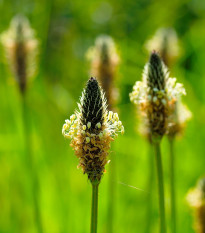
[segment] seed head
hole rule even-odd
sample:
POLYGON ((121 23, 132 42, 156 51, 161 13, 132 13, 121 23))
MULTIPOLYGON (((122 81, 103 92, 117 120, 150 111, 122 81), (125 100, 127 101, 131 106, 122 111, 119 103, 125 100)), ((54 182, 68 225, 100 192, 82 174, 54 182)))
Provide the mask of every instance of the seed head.
POLYGON ((116 77, 116 75, 117 67, 119 63, 119 59, 113 39, 111 37, 104 35, 98 36, 95 42, 95 46, 90 48, 88 51, 88 58, 91 62, 91 74, 95 76, 99 80, 102 85, 102 87, 105 91, 108 105, 109 109, 112 109, 116 101, 118 93, 115 87, 114 88, 114 84, 116 77))
POLYGON ((34 30, 30 26, 29 21, 24 16, 18 15, 11 20, 9 29, 1 35, 1 40, 4 47, 7 59, 10 66, 15 76, 20 88, 21 93, 24 93, 28 82, 34 75, 36 68, 35 70, 38 42, 34 37, 34 30))
POLYGON ((177 98, 178 98, 182 95, 186 94, 182 84, 176 83, 176 79, 170 77, 167 69, 163 62, 159 56, 156 52, 152 52, 149 62, 145 66, 143 76, 143 81, 137 81, 130 96, 131 101, 135 104, 139 106, 140 114, 146 129, 144 132, 146 132, 148 137, 155 141, 160 140, 167 130, 168 119, 170 112, 171 105, 176 102, 177 98))
POLYGON ((205 231, 205 220, 204 222, 205 216, 205 178, 199 180, 197 186, 189 191, 187 195, 187 199, 188 203, 193 210, 194 216, 194 227, 197 233, 204 233, 205 231))
POLYGON ((119 121, 118 115, 107 111, 107 107, 105 98, 102 90, 95 78, 90 78, 87 83, 86 87, 83 92, 78 105, 80 110, 70 117, 70 120, 66 120, 62 130, 64 137, 72 139, 71 146, 74 148, 76 156, 79 158, 79 167, 82 167, 83 172, 87 174, 90 181, 93 182, 100 182, 102 176, 105 168, 105 166, 108 162, 108 154, 110 147, 110 143, 115 139, 119 132, 124 133, 124 128, 121 121, 119 121))
POLYGON ((100 87, 96 79, 92 78, 90 78, 88 82, 81 98, 81 105, 82 103, 81 109, 82 115, 81 119, 81 123, 82 125, 86 125, 89 131, 91 132, 94 130, 98 129, 97 124, 100 125, 97 123, 103 124, 105 111, 106 111, 106 102, 104 96, 100 87))

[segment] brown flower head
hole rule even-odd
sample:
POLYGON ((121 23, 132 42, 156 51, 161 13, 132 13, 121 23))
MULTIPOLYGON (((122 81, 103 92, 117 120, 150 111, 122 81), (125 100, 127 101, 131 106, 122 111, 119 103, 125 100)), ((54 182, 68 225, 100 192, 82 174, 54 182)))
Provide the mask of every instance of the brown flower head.
POLYGON ((151 138, 152 141, 159 141, 167 130, 168 121, 168 117, 170 113, 172 104, 175 103, 177 98, 185 94, 185 90, 181 84, 177 83, 175 78, 170 78, 168 71, 162 60, 156 52, 152 52, 149 61, 146 65, 144 69, 143 77, 143 81, 137 81, 130 96, 131 101, 135 104, 139 106, 140 114, 143 120, 146 130, 143 131, 148 134, 148 138, 151 138))
POLYGON ((30 28, 29 21, 24 16, 18 15, 13 18, 11 22, 10 26, 8 30, 2 34, 1 39, 5 50, 6 56, 13 72, 20 87, 21 93, 24 93, 29 79, 33 77, 36 70, 35 68, 36 62, 37 51, 38 41, 34 37, 34 30, 30 28))
POLYGON ((98 36, 95 42, 95 46, 90 48, 88 51, 88 58, 91 62, 91 74, 96 77, 100 82, 102 85, 103 90, 105 90, 105 95, 107 99, 108 109, 112 109, 114 104, 115 104, 118 94, 118 92, 114 86, 114 84, 116 76, 117 67, 119 63, 119 59, 115 45, 113 40, 110 36, 104 35, 98 36))
POLYGON ((83 172, 87 174, 89 179, 92 183, 95 182, 100 182, 102 176, 105 168, 105 166, 108 162, 108 153, 110 148, 110 144, 114 139, 117 135, 118 131, 123 133, 124 129, 121 122, 117 114, 110 111, 108 112, 105 98, 102 90, 95 78, 90 78, 87 83, 86 87, 83 92, 79 105, 79 111, 70 117, 70 120, 66 120, 66 122, 63 126, 62 134, 66 137, 72 139, 71 144, 75 151, 76 156, 79 158, 79 167, 82 167, 83 172))

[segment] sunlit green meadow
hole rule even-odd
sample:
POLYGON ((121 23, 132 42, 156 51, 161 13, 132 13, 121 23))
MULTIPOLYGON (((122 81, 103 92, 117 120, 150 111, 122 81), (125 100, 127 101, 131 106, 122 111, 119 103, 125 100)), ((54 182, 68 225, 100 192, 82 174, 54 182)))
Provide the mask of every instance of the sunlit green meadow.
MULTIPOLYGON (((77 167, 78 161, 69 145, 69 140, 64 139, 61 132, 64 121, 74 112, 85 84, 90 75, 90 68, 86 58, 86 50, 93 45, 96 37, 101 34, 108 34, 114 38, 120 55, 120 63, 116 84, 120 92, 120 96, 117 106, 117 110, 125 128, 125 134, 118 137, 112 145, 110 154, 111 160, 107 167, 99 189, 99 216, 98 233, 107 233, 109 208, 108 201, 109 197, 108 182, 112 160, 114 160, 116 173, 112 180, 115 189, 114 218, 114 232, 119 233, 145 232, 147 223, 147 211, 148 181, 151 163, 155 166, 154 155, 150 153, 149 143, 138 133, 138 120, 135 107, 129 100, 129 95, 135 82, 141 79, 142 70, 149 57, 144 45, 145 41, 151 37, 159 27, 174 27, 179 37, 181 49, 181 54, 171 68, 171 76, 177 77, 179 82, 183 82, 188 94, 183 100, 193 113, 193 118, 187 125, 184 135, 175 142, 176 156, 177 229, 179 233, 193 233, 192 212, 186 203, 186 195, 188 191, 205 172, 205 159, 204 152, 205 130, 205 71, 204 67, 205 57, 205 32, 204 28, 205 20, 205 4, 203 0, 186 0, 165 2, 161 0, 155 1, 145 0, 135 1, 131 0, 91 1, 47 0, 25 1, 9 1, 1 0, 0 5, 0 33, 8 29, 11 18, 18 13, 26 15, 30 21, 31 25, 36 31, 36 36, 39 40, 38 72, 34 80, 28 88, 27 93, 27 102, 29 109, 30 134, 34 166, 38 176, 41 219, 44 233, 85 233, 90 231, 91 191, 91 186, 87 178, 77 167)), ((37 233, 36 223, 34 218, 31 182, 29 175, 29 169, 26 162, 21 96, 12 73, 9 68, 2 45, 0 51, 0 205, 0 233, 37 233)), ((166 213, 168 232, 170 232, 170 210, 169 163, 168 140, 164 137, 162 143, 162 153, 165 181, 166 213)), ((151 233, 158 232, 159 221, 156 173, 154 169, 153 186, 151 192, 153 203, 151 233)))

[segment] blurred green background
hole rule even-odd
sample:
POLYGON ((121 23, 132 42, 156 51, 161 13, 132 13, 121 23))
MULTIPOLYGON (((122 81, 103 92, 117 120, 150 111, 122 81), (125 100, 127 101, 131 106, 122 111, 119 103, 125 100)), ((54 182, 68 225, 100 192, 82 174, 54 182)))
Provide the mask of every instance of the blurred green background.
MULTIPOLYGON (((182 51, 181 55, 171 70, 171 75, 177 77, 179 82, 183 82, 187 91, 187 95, 184 99, 194 115, 190 121, 183 137, 176 141, 176 177, 178 228, 179 233, 192 233, 192 215, 185 198, 187 192, 205 172, 205 158, 204 154, 205 128, 205 71, 204 67, 205 57, 205 0, 174 0, 166 2, 162 0, 153 1, 149 0, 112 0, 108 1, 80 0, 75 1, 63 0, 20 0, 0 0, 0 32, 5 31, 9 26, 11 18, 16 14, 21 13, 27 16, 40 42, 39 68, 38 74, 29 89, 27 95, 29 106, 30 121, 32 144, 32 152, 34 156, 34 165, 38 175, 40 204, 44 233, 84 233, 89 232, 90 222, 91 188, 86 176, 77 167, 78 161, 69 145, 69 141, 64 139, 61 133, 61 129, 64 122, 74 111, 84 86, 89 76, 89 64, 86 60, 85 55, 88 48, 93 45, 96 37, 100 34, 107 34, 113 37, 117 45, 121 59, 117 82, 120 92, 120 100, 118 106, 120 117, 125 127, 125 135, 120 137, 112 144, 111 155, 115 157, 116 169, 116 177, 111 181, 116 189, 115 198, 114 232, 121 233, 145 232, 147 221, 146 217, 148 181, 150 157, 148 143, 137 133, 137 118, 135 108, 129 101, 129 95, 136 80, 140 80, 143 67, 148 59, 148 54, 144 48, 145 41, 151 37, 159 27, 173 27, 178 35, 182 51)), ((0 233, 21 232, 32 233, 37 232, 33 211, 33 204, 31 184, 24 158, 24 143, 21 98, 17 85, 8 66, 1 45, 0 54, 0 228, 0 233)), ((111 165, 107 165, 107 171, 102 180, 99 192, 99 222, 98 229, 99 233, 107 232, 108 194, 108 179, 111 165)), ((162 142, 163 162, 165 177, 167 223, 170 233, 169 157, 167 137, 162 142)), ((153 200, 152 227, 152 233, 158 232, 158 202, 156 181, 151 192, 153 200)))

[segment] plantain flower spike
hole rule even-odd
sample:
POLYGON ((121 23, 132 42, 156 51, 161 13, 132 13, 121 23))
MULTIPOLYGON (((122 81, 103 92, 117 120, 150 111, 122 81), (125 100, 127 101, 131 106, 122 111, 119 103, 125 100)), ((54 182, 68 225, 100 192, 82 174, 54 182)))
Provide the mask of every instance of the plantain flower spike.
POLYGON ((91 74, 96 77, 97 77, 100 82, 102 85, 103 90, 105 90, 107 101, 107 102, 109 109, 113 109, 113 107, 115 104, 118 97, 118 92, 114 85, 117 69, 119 62, 119 56, 118 56, 115 44, 113 40, 110 36, 104 35, 98 36, 95 42, 95 46, 90 48, 88 51, 87 56, 88 58, 91 62, 91 74))
POLYGON ((164 64, 159 55, 154 50, 151 54, 149 61, 145 66, 143 74, 143 81, 137 81, 133 87, 133 91, 130 95, 130 100, 139 107, 140 114, 143 119, 145 130, 153 142, 159 142, 167 130, 168 122, 168 118, 171 110, 170 109, 173 103, 175 103, 177 99, 186 94, 185 90, 182 84, 176 83, 176 79, 169 77, 169 73, 167 68, 164 64))
POLYGON ((20 88, 22 95, 25 91, 27 86, 28 81, 34 76, 36 69, 36 62, 38 42, 34 36, 34 30, 30 26, 29 22, 27 18, 21 15, 17 15, 11 21, 9 29, 2 34, 1 39, 2 43, 4 47, 7 59, 10 66, 15 76, 20 88))
POLYGON ((171 66, 179 55, 180 53, 180 49, 178 39, 176 32, 173 28, 159 28, 156 32, 154 36, 149 40, 145 43, 145 46, 148 51, 151 52, 154 47, 157 51, 158 51, 162 58, 164 62, 167 66, 171 66))
POLYGON ((187 201, 189 205, 193 210, 194 214, 194 226, 196 233, 205 233, 205 178, 203 178, 199 180, 197 186, 189 191, 187 195, 187 201))
POLYGON ((107 110, 106 100, 103 92, 96 79, 91 77, 88 81, 80 99, 80 103, 78 104, 79 110, 72 115, 69 120, 66 120, 63 126, 62 133, 65 138, 71 139, 71 145, 74 149, 76 155, 79 159, 79 164, 78 166, 82 168, 83 172, 87 174, 89 179, 92 183, 96 182, 99 183, 105 169, 105 166, 108 162, 108 153, 110 148, 110 144, 117 136, 119 132, 124 133, 124 128, 121 121, 119 119, 118 114, 107 110))

